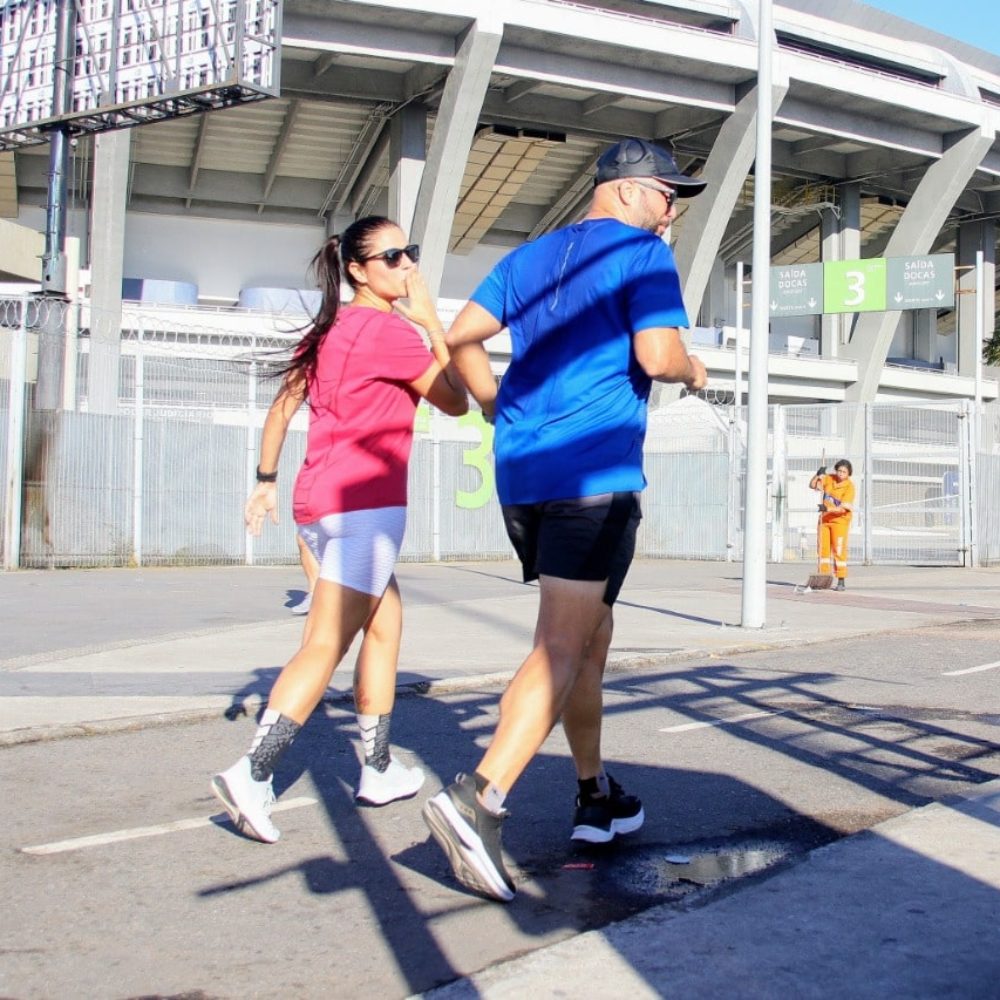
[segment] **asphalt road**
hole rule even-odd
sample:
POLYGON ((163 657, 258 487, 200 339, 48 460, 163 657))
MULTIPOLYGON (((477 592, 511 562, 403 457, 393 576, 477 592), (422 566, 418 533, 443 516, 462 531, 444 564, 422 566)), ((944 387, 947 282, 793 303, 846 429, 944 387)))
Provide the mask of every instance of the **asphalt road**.
POLYGON ((0 963, 0 995, 18 998, 196 996, 200 998, 405 996, 668 900, 690 907, 822 844, 1000 775, 1000 705, 995 670, 973 670, 997 659, 1000 621, 979 621, 730 657, 693 659, 646 670, 615 673, 608 678, 605 747, 611 772, 646 803, 644 829, 610 850, 578 849, 567 841, 575 786, 564 739, 557 730, 512 795, 504 839, 520 895, 507 907, 460 892, 419 817, 419 803, 457 770, 472 767, 493 728, 499 691, 486 685, 435 697, 407 696, 398 704, 392 737, 402 757, 429 770, 428 784, 415 801, 357 810, 351 798, 358 771, 353 715, 341 706, 322 706, 279 769, 281 842, 267 846, 244 840, 219 813, 207 779, 245 749, 254 725, 246 717, 23 745, 0 750, 0 780, 8 791, 0 869, 6 900, 0 963))

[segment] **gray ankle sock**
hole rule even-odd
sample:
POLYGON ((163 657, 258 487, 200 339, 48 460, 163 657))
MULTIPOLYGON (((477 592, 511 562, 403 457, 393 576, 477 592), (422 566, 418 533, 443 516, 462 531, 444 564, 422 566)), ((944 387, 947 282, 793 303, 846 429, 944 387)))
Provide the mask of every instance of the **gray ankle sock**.
POLYGON ((499 816, 503 810, 503 805, 507 794, 479 773, 475 771, 474 776, 478 797, 482 805, 490 812, 499 816))
POLYGON ((251 775, 255 781, 267 780, 273 773, 274 767, 281 755, 287 750, 302 727, 297 723, 274 710, 268 708, 263 714, 256 734, 248 753, 251 764, 251 775))
POLYGON ((391 717, 389 713, 379 715, 358 713, 357 718, 365 755, 365 764, 372 767, 380 773, 384 773, 390 764, 390 754, 389 733, 391 717))

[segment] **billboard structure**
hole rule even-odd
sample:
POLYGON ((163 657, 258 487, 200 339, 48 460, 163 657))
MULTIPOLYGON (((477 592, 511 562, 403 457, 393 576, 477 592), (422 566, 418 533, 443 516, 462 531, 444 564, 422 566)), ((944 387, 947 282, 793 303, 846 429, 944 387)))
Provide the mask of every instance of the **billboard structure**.
POLYGON ((47 142, 53 130, 77 135, 133 126, 277 96, 279 92, 282 0, 0 0, 0 151, 47 142), (68 100, 59 101, 59 76, 67 72, 71 60, 68 100), (60 20, 70 25, 71 39, 60 39, 60 20))

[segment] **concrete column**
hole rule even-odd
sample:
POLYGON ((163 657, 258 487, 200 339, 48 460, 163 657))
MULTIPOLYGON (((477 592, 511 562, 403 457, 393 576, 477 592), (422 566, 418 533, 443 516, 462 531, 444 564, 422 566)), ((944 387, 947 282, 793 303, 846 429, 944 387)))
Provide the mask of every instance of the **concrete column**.
MULTIPOLYGON (((841 260, 856 260, 861 258, 861 188, 858 183, 845 184, 840 189, 841 216, 840 221, 840 244, 841 260)), ((854 324, 857 317, 851 314, 838 315, 838 355, 843 353, 842 347, 850 342, 854 324)))
MULTIPOLYGON (((822 261, 843 260, 856 260, 860 258, 860 185, 848 184, 839 189, 839 215, 830 210, 823 210, 821 217, 821 257, 822 261)), ((848 342, 853 316, 849 314, 829 314, 820 317, 820 349, 822 357, 835 358, 840 354, 842 345, 848 342)))
POLYGON ((423 105, 408 105, 392 118, 389 128, 389 151, 390 173, 388 189, 389 193, 389 217, 395 220, 405 232, 410 233, 426 158, 427 112, 423 105))
POLYGON ((118 405, 124 240, 132 130, 101 132, 94 141, 93 190, 90 233, 91 307, 88 406, 91 412, 116 413, 118 405))
POLYGON ((912 334, 913 358, 936 363, 938 359, 936 352, 936 312, 929 310, 914 310, 903 317, 904 324, 908 320, 911 326, 912 334))
POLYGON ((502 37, 503 23, 498 14, 489 19, 481 18, 459 38, 454 65, 445 84, 419 190, 410 233, 412 240, 422 245, 421 271, 433 297, 439 292, 455 211, 468 157, 502 37))
POLYGON ((342 211, 338 212, 334 211, 329 211, 325 217, 325 239, 338 235, 354 221, 354 217, 351 213, 342 211))
MULTIPOLYGON (((727 323, 727 317, 732 314, 732 290, 730 286, 730 279, 723 260, 717 257, 713 263, 703 304, 701 325, 710 326, 720 329, 727 323)), ((690 316, 691 321, 695 322, 696 317, 690 316)))
MULTIPOLYGON (((993 144, 993 129, 983 125, 952 137, 951 145, 925 172, 886 247, 884 257, 908 256, 928 253, 950 211, 993 144)), ((843 354, 858 359, 858 381, 845 392, 847 402, 872 402, 875 398, 886 357, 900 318, 899 310, 883 313, 862 313, 856 322, 850 344, 845 347, 843 354)))
POLYGON ((976 323, 975 268, 977 251, 982 250, 984 255, 985 328, 984 334, 988 340, 993 334, 993 320, 996 310, 995 284, 996 280, 996 220, 990 219, 965 223, 958 230, 958 266, 966 269, 959 271, 959 295, 957 301, 957 365, 959 374, 970 378, 975 376, 976 366, 976 350, 982 351, 982 345, 976 345, 976 323))
MULTIPOLYGON (((842 259, 842 240, 841 221, 831 209, 822 209, 820 223, 821 261, 826 262, 842 259)), ((838 357, 841 332, 841 316, 837 314, 825 314, 820 317, 820 355, 825 358, 834 358, 838 357)))
MULTIPOLYGON (((728 224, 754 160, 756 140, 757 87, 752 87, 738 99, 735 109, 723 125, 706 162, 701 178, 707 181, 707 187, 700 195, 690 200, 685 211, 683 231, 675 249, 675 257, 682 285, 683 298, 690 320, 693 324, 701 309, 703 297, 728 224)), ((772 88, 772 107, 776 113, 788 90, 788 79, 776 79, 772 88)))
POLYGON ((840 223, 842 259, 853 260, 859 259, 861 255, 860 245, 861 231, 861 190, 859 184, 848 184, 840 187, 841 215, 840 223))

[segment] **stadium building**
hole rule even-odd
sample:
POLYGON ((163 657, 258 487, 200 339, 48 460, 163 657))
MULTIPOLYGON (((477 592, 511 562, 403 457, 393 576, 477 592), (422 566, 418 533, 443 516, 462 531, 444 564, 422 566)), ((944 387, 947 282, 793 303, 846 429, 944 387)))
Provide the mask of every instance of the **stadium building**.
MULTIPOLYGON (((694 328, 690 335, 720 398, 734 389, 738 264, 750 264, 757 95, 757 4, 751 0, 505 0, 501 3, 469 0, 286 0, 279 10, 280 97, 73 140, 68 232, 79 245, 79 288, 96 315, 120 317, 122 295, 150 307, 182 308, 185 321, 238 329, 244 313, 307 309, 314 300, 305 265, 322 239, 360 215, 377 211, 398 218, 423 248, 422 267, 450 311, 507 249, 581 216, 588 201, 595 158, 604 146, 624 136, 643 136, 673 148, 682 168, 709 181, 705 195, 682 206, 671 235, 694 328)), ((985 339, 993 336, 1000 190, 1000 58, 851 0, 785 0, 774 7, 772 257, 783 292, 817 276, 803 265, 902 257, 912 266, 953 253, 958 295, 944 307, 870 311, 785 315, 772 295, 770 400, 867 402, 892 398, 972 398, 976 365, 976 252, 983 252, 985 339)), ((0 213, 3 229, 0 275, 23 286, 37 279, 49 181, 47 145, 27 143, 0 154, 0 213)), ((121 68, 140 62, 149 37, 118 37, 121 68)), ((983 400, 997 398, 997 370, 987 368, 980 386, 983 400)), ((81 7, 95 20, 108 4, 91 1, 81 7)), ((90 408, 114 409, 114 392, 90 408)), ((135 7, 168 7, 167 0, 144 0, 135 7)), ((744 294, 743 328, 749 328, 749 294, 744 294)), ((503 342, 493 345, 502 367, 503 342)))

